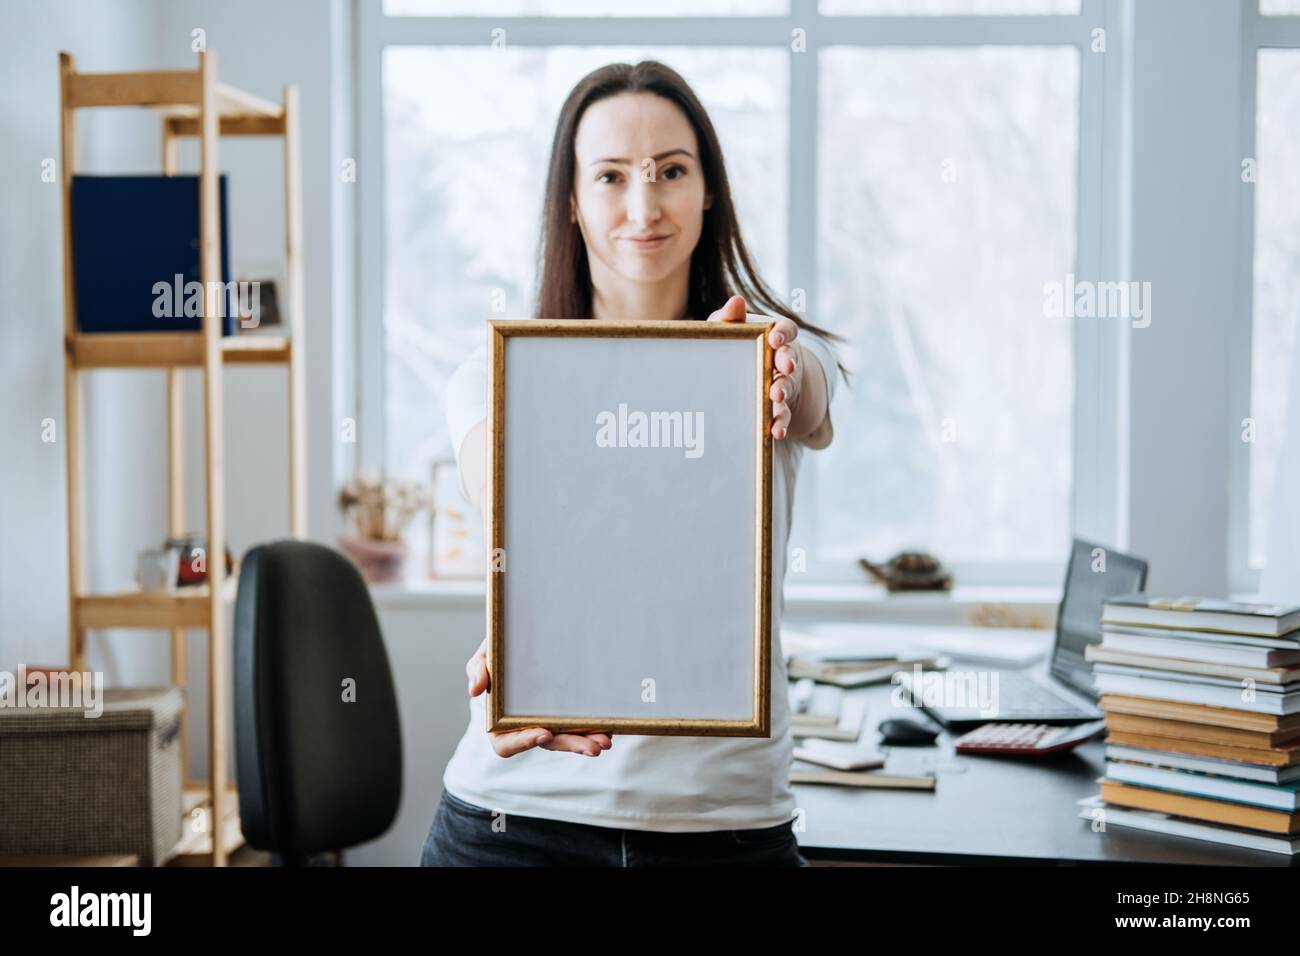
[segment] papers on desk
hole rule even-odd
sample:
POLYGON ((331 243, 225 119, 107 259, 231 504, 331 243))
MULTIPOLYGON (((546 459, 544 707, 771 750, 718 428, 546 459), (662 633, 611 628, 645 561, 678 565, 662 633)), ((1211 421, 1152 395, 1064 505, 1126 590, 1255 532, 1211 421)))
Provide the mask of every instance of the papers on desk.
POLYGON ((836 725, 840 718, 844 696, 843 688, 815 682, 812 678, 804 678, 796 681, 790 686, 789 697, 791 713, 809 725, 820 723, 830 726, 836 725))
POLYGON ((962 660, 1022 668, 1041 660, 1050 649, 1052 632, 1040 629, 869 624, 863 623, 825 623, 802 627, 783 626, 781 636, 783 651, 787 658, 830 663, 859 662, 865 666, 873 662, 884 665, 891 661, 947 655, 962 660))
POLYGON ((886 759, 884 754, 878 750, 855 743, 834 742, 815 738, 810 738, 801 745, 794 748, 793 755, 796 760, 844 771, 858 771, 883 767, 886 759))
POLYGON ((881 660, 865 660, 861 658, 831 660, 802 657, 790 657, 787 665, 788 675, 792 680, 810 679, 823 684, 836 686, 840 688, 851 688, 890 682, 894 674, 901 670, 907 671, 917 665, 927 670, 945 669, 950 663, 949 658, 922 654, 881 660))
POLYGON ((795 760, 792 765, 789 781, 793 784, 821 784, 865 788, 902 789, 934 791, 936 787, 936 780, 933 774, 901 774, 878 771, 846 771, 824 768, 802 761, 795 760))
MULTIPOLYGON (((837 741, 858 741, 867 710, 867 703, 865 699, 848 697, 843 699, 833 712, 809 713, 793 712, 791 732, 794 739, 813 737, 837 741)), ((832 687, 827 689, 843 694, 843 689, 832 687)))

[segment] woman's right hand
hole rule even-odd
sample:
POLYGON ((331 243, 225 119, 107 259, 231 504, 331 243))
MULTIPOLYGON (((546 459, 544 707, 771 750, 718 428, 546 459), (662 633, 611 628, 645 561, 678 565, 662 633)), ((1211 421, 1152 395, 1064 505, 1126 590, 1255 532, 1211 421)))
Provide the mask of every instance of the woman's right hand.
MULTIPOLYGON (((612 746, 611 735, 597 732, 553 734, 544 728, 538 727, 511 731, 491 732, 492 744, 499 757, 509 757, 539 746, 552 751, 565 751, 595 757, 612 746)), ((469 697, 475 697, 489 689, 490 681, 486 664, 486 638, 466 665, 469 697)))

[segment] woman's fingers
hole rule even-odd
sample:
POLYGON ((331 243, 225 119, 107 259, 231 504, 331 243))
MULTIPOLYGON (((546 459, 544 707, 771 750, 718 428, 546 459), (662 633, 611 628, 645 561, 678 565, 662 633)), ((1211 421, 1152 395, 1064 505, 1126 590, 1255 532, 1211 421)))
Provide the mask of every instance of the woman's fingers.
POLYGON ((586 735, 582 734, 568 734, 563 733, 555 735, 549 742, 540 745, 545 749, 554 751, 569 752, 596 757, 611 745, 608 736, 601 734, 586 735), (598 742, 597 737, 604 738, 605 744, 598 742))
POLYGON ((784 345, 788 345, 795 340, 798 334, 798 326, 794 321, 786 317, 782 316, 774 319, 772 327, 768 333, 769 343, 773 349, 779 349, 784 345))
POLYGON ((788 346, 783 346, 777 352, 774 361, 775 373, 769 393, 769 397, 773 403, 771 433, 775 439, 782 439, 787 435, 792 415, 790 404, 795 400, 798 388, 797 380, 794 376, 796 358, 794 349, 788 346))
POLYGON ((509 757, 537 747, 558 752, 567 752, 596 757, 613 746, 611 735, 601 732, 586 734, 567 733, 553 734, 543 728, 528 728, 523 730, 495 732, 490 735, 493 748, 500 757, 509 757))
POLYGON ((782 374, 789 375, 794 373, 796 361, 796 354, 794 348, 788 346, 784 346, 778 349, 774 357, 774 365, 777 371, 782 374))
POLYGON ((542 728, 529 728, 524 730, 499 732, 491 734, 491 743, 498 756, 505 757, 510 757, 538 746, 546 746, 553 738, 549 731, 542 728))
POLYGON ((468 681, 468 693, 470 697, 475 697, 489 689, 490 680, 485 660, 486 646, 486 638, 467 663, 466 670, 468 681))
POLYGON ((788 405, 784 402, 773 404, 773 420, 771 432, 775 439, 783 439, 787 434, 791 417, 791 411, 788 405))
POLYGON ((502 757, 510 757, 537 747, 556 752, 565 752, 596 757, 612 746, 608 735, 600 734, 589 735, 565 733, 553 735, 541 728, 530 728, 523 730, 492 733, 492 744, 497 754, 502 757))
POLYGON ((746 304, 743 296, 733 295, 724 305, 709 316, 709 321, 743 322, 747 319, 746 304))

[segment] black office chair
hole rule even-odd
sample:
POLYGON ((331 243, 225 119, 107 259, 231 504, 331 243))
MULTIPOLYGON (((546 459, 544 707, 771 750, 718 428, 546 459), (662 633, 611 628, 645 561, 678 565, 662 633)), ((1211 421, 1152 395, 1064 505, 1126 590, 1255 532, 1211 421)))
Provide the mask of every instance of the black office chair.
POLYGON ((234 675, 238 794, 243 833, 250 847, 270 851, 277 865, 315 865, 340 858, 342 849, 379 837, 391 826, 398 808, 402 782, 402 746, 395 689, 376 614, 366 585, 354 564, 331 548, 300 541, 281 541, 252 548, 242 561, 235 612, 234 675))

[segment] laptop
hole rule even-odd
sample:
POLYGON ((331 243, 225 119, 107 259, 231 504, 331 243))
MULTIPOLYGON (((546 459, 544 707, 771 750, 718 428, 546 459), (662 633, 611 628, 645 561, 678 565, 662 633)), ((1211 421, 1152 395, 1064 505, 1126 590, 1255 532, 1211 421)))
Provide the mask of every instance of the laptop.
MULTIPOLYGON (((973 672, 962 689, 968 692, 940 693, 935 685, 916 691, 911 673, 901 672, 898 677, 921 708, 950 730, 965 730, 989 722, 1021 722, 1056 725, 1068 725, 1101 719, 1091 668, 1085 658, 1085 648, 1100 641, 1103 603, 1110 597, 1144 590, 1148 562, 1077 538, 1072 545, 1049 664, 1032 669, 973 672)), ((949 674, 962 670, 959 664, 949 669, 949 674)), ((929 676, 938 685, 939 672, 929 676)))

